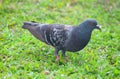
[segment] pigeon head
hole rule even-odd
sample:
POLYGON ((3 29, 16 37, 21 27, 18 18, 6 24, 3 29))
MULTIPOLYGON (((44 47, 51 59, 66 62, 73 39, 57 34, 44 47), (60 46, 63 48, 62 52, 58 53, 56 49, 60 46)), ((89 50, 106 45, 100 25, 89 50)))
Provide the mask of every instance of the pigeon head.
POLYGON ((22 28, 27 29, 38 26, 39 24, 35 22, 31 21, 33 22, 24 22, 22 28))
POLYGON ((100 25, 98 25, 97 21, 93 19, 89 19, 83 22, 83 23, 87 29, 88 29, 92 31, 94 29, 102 30, 101 29, 100 25))

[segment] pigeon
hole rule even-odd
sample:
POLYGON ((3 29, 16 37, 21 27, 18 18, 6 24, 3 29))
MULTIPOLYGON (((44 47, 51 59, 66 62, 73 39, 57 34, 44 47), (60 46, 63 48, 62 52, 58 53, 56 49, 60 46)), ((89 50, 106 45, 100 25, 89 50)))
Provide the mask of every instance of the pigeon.
POLYGON ((92 29, 97 29, 101 30, 100 24, 99 26, 97 22, 95 19, 87 19, 77 26, 68 25, 58 24, 43 24, 35 22, 24 22, 22 28, 26 29, 38 39, 43 42, 54 47, 55 48, 54 55, 56 56, 56 60, 59 60, 60 59, 58 53, 60 51, 62 51, 62 56, 64 56, 65 58, 66 54, 65 56, 66 51, 75 52, 82 50, 88 43, 90 40, 92 31, 94 30, 92 29))

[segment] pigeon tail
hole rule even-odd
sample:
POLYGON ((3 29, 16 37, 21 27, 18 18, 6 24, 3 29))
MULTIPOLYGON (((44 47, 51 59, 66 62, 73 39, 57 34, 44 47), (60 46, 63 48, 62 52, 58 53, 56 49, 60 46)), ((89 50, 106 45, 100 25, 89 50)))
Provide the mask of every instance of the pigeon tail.
POLYGON ((38 23, 31 21, 33 22, 24 22, 22 28, 27 29, 31 27, 39 25, 38 24, 38 23))

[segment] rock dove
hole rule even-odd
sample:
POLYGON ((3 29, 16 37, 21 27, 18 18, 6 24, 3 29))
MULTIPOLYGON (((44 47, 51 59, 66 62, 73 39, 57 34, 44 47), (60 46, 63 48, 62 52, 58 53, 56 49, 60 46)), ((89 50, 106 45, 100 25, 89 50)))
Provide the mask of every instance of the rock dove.
POLYGON ((101 30, 101 29, 96 20, 92 19, 87 19, 77 26, 68 25, 56 24, 42 24, 35 22, 24 22, 23 26, 21 26, 25 29, 29 30, 31 33, 32 34, 38 39, 43 42, 54 47, 55 49, 54 53, 56 57, 56 60, 59 60, 59 56, 58 53, 61 49, 62 53, 62 55, 65 56, 65 52, 67 51, 74 52, 78 51, 82 49, 87 45, 90 40, 92 31, 94 30, 92 29, 97 29, 101 30))

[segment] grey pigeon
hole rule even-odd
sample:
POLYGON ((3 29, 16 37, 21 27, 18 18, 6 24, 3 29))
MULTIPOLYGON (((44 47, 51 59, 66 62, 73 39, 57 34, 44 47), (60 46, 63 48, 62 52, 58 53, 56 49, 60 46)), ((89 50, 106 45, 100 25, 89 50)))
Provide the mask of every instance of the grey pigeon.
POLYGON ((56 24, 42 24, 35 22, 24 22, 23 26, 21 26, 25 29, 29 30, 31 33, 32 34, 38 39, 43 42, 44 42, 49 45, 53 46, 55 48, 55 52, 54 53, 56 57, 56 60, 59 60, 58 52, 61 50, 62 51, 62 55, 65 56, 65 52, 67 51, 74 52, 78 51, 84 48, 88 43, 91 37, 91 32, 92 34, 93 29, 97 29, 101 30, 101 29, 96 20, 92 19, 87 19, 89 20, 86 20, 77 26, 68 25, 56 24))

